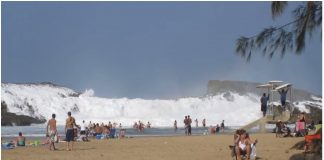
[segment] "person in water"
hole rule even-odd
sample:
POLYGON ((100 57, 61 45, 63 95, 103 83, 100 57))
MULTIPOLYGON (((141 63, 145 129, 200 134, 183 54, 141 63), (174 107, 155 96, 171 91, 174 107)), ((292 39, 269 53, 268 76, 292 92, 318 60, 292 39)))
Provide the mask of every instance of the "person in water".
POLYGON ((173 126, 176 133, 177 129, 177 121, 175 119, 174 124, 174 126, 173 126))

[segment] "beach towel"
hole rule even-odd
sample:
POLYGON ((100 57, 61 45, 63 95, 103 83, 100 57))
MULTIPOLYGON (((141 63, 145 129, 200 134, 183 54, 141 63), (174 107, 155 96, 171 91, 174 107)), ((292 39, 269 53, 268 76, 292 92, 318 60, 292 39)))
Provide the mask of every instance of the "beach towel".
POLYGON ((311 141, 315 139, 320 139, 321 137, 321 135, 320 134, 316 134, 314 135, 306 135, 305 137, 305 141, 311 143, 309 142, 313 142, 311 141))
POLYGON ((3 143, 5 144, 1 144, 1 149, 4 150, 14 149, 14 145, 11 143, 3 143))

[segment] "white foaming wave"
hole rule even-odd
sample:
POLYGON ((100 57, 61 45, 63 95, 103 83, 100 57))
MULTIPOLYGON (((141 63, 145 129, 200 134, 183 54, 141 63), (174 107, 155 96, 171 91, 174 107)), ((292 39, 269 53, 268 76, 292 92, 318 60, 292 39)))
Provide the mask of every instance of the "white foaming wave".
MULTIPOLYGON (((82 120, 107 124, 109 121, 118 123, 122 123, 123 126, 132 126, 133 123, 140 120, 146 124, 149 121, 153 126, 168 127, 173 125, 174 120, 177 120, 179 127, 183 126, 183 120, 185 115, 190 115, 193 121, 197 118, 201 127, 201 120, 206 118, 207 126, 212 125, 220 124, 222 120, 225 120, 225 125, 230 126, 241 126, 253 121, 261 117, 259 96, 252 94, 243 95, 233 92, 222 93, 217 95, 202 98, 194 97, 165 100, 161 100, 157 99, 153 100, 120 98, 118 99, 113 99, 94 97, 94 91, 91 89, 87 90, 78 97, 70 96, 77 93, 71 89, 60 87, 53 87, 45 85, 30 85, 2 84, 2 100, 6 102, 9 111, 18 114, 29 115, 35 117, 44 117, 49 119, 52 113, 56 114, 58 124, 63 125, 67 116, 67 111, 72 111, 72 114, 80 125, 82 120)), ((303 108, 302 103, 296 107, 303 108)))
POLYGON ((322 104, 321 102, 307 101, 300 101, 302 102, 294 103, 295 108, 296 107, 302 112, 310 113, 310 109, 306 106, 311 106, 316 107, 320 109, 322 109, 322 104))
POLYGON ((322 98, 321 97, 317 97, 313 95, 311 95, 311 99, 315 100, 316 101, 322 101, 322 98))
POLYGON ((185 115, 190 115, 193 120, 197 118, 200 124, 203 118, 207 120, 207 125, 213 125, 220 124, 223 119, 227 125, 242 125, 257 119, 261 116, 259 109, 259 105, 257 101, 258 97, 255 96, 251 98, 251 95, 245 96, 230 92, 230 96, 234 98, 232 102, 225 98, 224 94, 202 98, 183 98, 175 100, 159 100, 129 99, 128 98, 114 99, 92 97, 94 90, 87 90, 83 95, 85 96, 73 97, 69 96, 70 94, 77 93, 72 90, 64 88, 55 88, 48 86, 39 86, 35 85, 29 86, 11 84, 13 85, 2 85, 2 98, 8 106, 8 111, 23 115, 30 115, 36 117, 42 116, 46 118, 50 118, 52 113, 56 113, 58 124, 64 124, 67 112, 72 110, 73 116, 77 119, 79 124, 83 120, 101 123, 108 123, 108 121, 120 123, 124 126, 130 126, 136 121, 140 120, 145 123, 149 122, 154 126, 172 126, 174 120, 178 120, 178 126, 183 126, 182 121, 185 115), (26 104, 33 107, 26 107, 26 104))

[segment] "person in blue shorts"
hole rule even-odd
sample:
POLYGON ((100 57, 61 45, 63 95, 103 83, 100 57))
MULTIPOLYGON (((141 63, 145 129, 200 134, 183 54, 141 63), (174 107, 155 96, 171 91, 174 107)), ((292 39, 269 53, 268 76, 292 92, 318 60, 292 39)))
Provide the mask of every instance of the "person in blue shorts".
POLYGON ((74 117, 71 116, 71 112, 68 112, 68 118, 66 119, 65 132, 66 134, 67 148, 66 150, 71 151, 73 150, 74 132, 74 126, 77 127, 78 127, 78 126, 75 121, 74 117))

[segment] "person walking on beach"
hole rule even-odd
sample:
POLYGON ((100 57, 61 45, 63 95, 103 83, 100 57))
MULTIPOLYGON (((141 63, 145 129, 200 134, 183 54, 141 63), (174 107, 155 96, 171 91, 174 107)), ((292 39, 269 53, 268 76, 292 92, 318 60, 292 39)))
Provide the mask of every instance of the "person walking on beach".
POLYGON ((263 93, 263 95, 260 100, 261 102, 261 110, 263 113, 263 117, 265 117, 267 109, 267 103, 269 99, 269 93, 267 97, 265 93, 263 93))
POLYGON ((280 95, 280 98, 283 109, 285 109, 286 100, 286 96, 288 91, 288 87, 285 91, 284 89, 278 91, 280 95))
POLYGON ((177 130, 177 120, 175 120, 174 123, 174 129, 176 133, 177 130))
POLYGON ((224 127, 225 129, 224 123, 224 119, 221 124, 221 129, 224 134, 224 127))
POLYGON ((75 118, 71 116, 71 112, 68 112, 68 118, 66 119, 65 132, 66 134, 67 148, 66 150, 68 151, 72 151, 73 150, 74 132, 74 126, 78 127, 78 126, 75 121, 75 118))
POLYGON ((52 114, 52 119, 49 120, 47 124, 46 131, 46 136, 50 138, 49 149, 50 150, 52 150, 52 146, 54 151, 55 150, 56 150, 54 143, 57 142, 58 138, 57 140, 57 130, 55 117, 57 116, 54 114, 52 114), (48 132, 49 130, 49 134, 48 132))
POLYGON ((188 115, 188 135, 191 135, 191 130, 192 118, 191 120, 190 115, 188 115))
POLYGON ((185 118, 183 122, 184 122, 184 123, 185 129, 184 127, 186 136, 188 135, 188 119, 186 115, 185 118))

